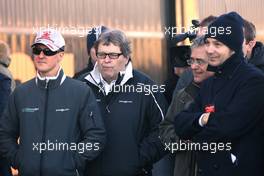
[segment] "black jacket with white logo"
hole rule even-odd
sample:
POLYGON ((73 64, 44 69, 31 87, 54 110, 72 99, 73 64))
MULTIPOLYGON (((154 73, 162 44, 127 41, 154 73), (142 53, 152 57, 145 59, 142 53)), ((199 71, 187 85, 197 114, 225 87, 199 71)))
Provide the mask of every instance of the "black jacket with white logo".
POLYGON ((72 79, 65 76, 62 69, 56 78, 50 80, 46 79, 42 80, 38 77, 27 82, 18 87, 11 96, 8 106, 0 121, 0 153, 9 160, 14 168, 18 168, 20 176, 65 176, 82 175, 86 160, 92 160, 100 153, 103 148, 105 141, 105 130, 101 115, 94 96, 89 87, 81 82, 72 79), (17 142, 18 137, 20 142, 19 146, 17 142))
POLYGON ((106 175, 111 176, 135 176, 142 172, 142 170, 146 171, 151 168, 153 163, 160 159, 164 153, 162 144, 158 136, 159 134, 158 127, 167 108, 167 103, 164 97, 161 93, 162 89, 156 85, 145 75, 132 69, 132 64, 128 63, 125 73, 118 78, 115 83, 116 86, 107 94, 104 89, 102 82, 99 81, 100 75, 95 65, 95 69, 83 79, 92 89, 97 99, 105 123, 107 134, 107 140, 105 148, 96 161, 88 164, 87 175, 98 176, 106 175))

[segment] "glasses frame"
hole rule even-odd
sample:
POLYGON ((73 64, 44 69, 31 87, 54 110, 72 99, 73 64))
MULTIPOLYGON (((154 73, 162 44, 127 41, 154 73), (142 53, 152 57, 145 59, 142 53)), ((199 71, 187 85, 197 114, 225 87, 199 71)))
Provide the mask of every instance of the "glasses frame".
POLYGON ((124 54, 122 53, 111 53, 97 52, 96 55, 98 59, 105 59, 108 55, 109 58, 113 60, 117 59, 122 55, 124 54))
POLYGON ((191 59, 187 59, 186 61, 189 66, 193 65, 194 64, 201 66, 206 65, 204 64, 208 64, 209 63, 199 58, 189 58, 191 59))
POLYGON ((39 47, 35 46, 33 46, 32 49, 32 53, 35 55, 40 55, 42 51, 44 55, 47 56, 53 56, 60 52, 64 51, 64 50, 60 48, 59 50, 55 51, 53 51, 48 48, 43 48, 43 49, 39 47))

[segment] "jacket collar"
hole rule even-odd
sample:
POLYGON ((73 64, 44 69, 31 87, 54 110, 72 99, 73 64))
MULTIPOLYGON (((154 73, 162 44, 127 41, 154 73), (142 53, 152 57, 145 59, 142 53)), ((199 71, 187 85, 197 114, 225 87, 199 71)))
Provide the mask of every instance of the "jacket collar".
MULTIPOLYGON (((96 63, 93 70, 83 79, 85 79, 91 83, 97 86, 99 86, 99 88, 101 88, 103 87, 99 85, 103 85, 102 76, 101 78, 101 73, 99 71, 98 64, 96 63)), ((125 69, 125 71, 120 72, 119 75, 118 79, 114 81, 116 85, 117 84, 120 84, 121 86, 125 84, 129 79, 133 77, 133 68, 132 63, 133 62, 129 61, 125 69)))
POLYGON ((9 57, 4 57, 0 59, 0 64, 4 66, 5 67, 9 67, 11 60, 12 59, 8 56, 9 57))
POLYGON ((52 77, 41 77, 38 72, 37 75, 35 79, 36 83, 37 86, 44 89, 48 89, 46 88, 53 89, 59 87, 64 81, 66 78, 66 76, 63 71, 62 68, 60 68, 56 76, 52 77))
POLYGON ((185 92, 186 92, 192 97, 196 97, 200 88, 200 86, 194 82, 193 81, 185 88, 185 92))
POLYGON ((245 60, 243 56, 242 52, 238 52, 240 53, 235 53, 222 64, 219 66, 214 66, 208 65, 207 70, 210 71, 215 72, 215 76, 218 77, 223 77, 232 78, 232 76, 236 71, 242 62, 245 62, 245 60))
POLYGON ((256 44, 253 49, 252 52, 252 54, 248 61, 248 62, 253 64, 254 65, 259 66, 263 66, 264 64, 264 45, 260 42, 256 42, 256 44))

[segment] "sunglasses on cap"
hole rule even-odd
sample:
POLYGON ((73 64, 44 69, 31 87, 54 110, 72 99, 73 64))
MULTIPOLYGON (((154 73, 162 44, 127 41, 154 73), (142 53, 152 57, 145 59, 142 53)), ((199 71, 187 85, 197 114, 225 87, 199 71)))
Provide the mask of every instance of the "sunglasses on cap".
POLYGON ((48 56, 52 56, 60 52, 64 51, 64 49, 62 48, 58 49, 60 50, 54 51, 50 50, 49 48, 45 48, 43 49, 39 47, 33 46, 32 49, 33 54, 36 55, 40 55, 40 54, 43 50, 44 55, 48 56))

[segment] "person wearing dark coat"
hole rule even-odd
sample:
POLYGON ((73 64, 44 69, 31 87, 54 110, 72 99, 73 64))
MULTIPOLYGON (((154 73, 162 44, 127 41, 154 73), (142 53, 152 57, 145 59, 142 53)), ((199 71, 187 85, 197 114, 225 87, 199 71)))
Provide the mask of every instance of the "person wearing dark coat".
MULTIPOLYGON (((199 37, 194 39, 191 46, 191 57, 187 61, 191 68, 193 80, 185 87, 179 90, 174 92, 172 101, 169 107, 164 120, 160 125, 160 136, 165 146, 170 143, 179 143, 179 138, 175 132, 174 127, 174 117, 180 112, 188 107, 194 100, 199 91, 201 83, 209 77, 213 75, 213 72, 207 71, 208 62, 208 58, 205 51, 204 42, 204 37, 199 37)), ((195 173, 196 168, 195 151, 171 151, 173 157, 175 162, 174 167, 174 176, 195 176, 196 172, 195 173)))
POLYGON ((76 79, 81 79, 82 76, 87 73, 93 70, 95 62, 96 62, 96 55, 95 50, 93 46, 96 40, 99 38, 100 34, 108 30, 108 28, 104 26, 97 26, 99 27, 94 27, 87 35, 87 51, 89 59, 88 58, 88 63, 86 67, 80 71, 74 74, 73 78, 76 79))
POLYGON ((252 64, 264 72, 264 46, 262 42, 258 41, 256 41, 256 29, 255 25, 251 22, 250 22, 245 19, 244 20, 244 34, 243 51, 244 55, 248 63, 252 64))
POLYGON ((262 42, 257 41, 254 47, 253 48, 251 57, 249 59, 249 63, 253 64, 254 65, 258 68, 263 72, 264 72, 264 46, 262 42))
MULTIPOLYGON (((0 107, 0 117, 1 117, 4 110, 7 104, 9 96, 10 96, 11 92, 11 84, 12 80, 4 74, 0 73, 0 107)), ((0 175, 6 176, 10 176, 12 175, 11 172, 10 165, 9 167, 8 163, 5 158, 1 157, 0 158, 0 175)))
POLYGON ((102 117, 94 95, 89 87, 80 81, 72 79, 66 76, 63 71, 60 64, 63 58, 64 54, 65 41, 60 32, 54 29, 39 30, 32 45, 33 61, 37 71, 36 77, 22 84, 16 88, 9 98, 7 105, 0 119, 0 155, 7 159, 11 166, 18 170, 20 176, 71 176, 75 175, 82 176, 87 162, 96 158, 103 149, 106 138, 106 133, 102 117))
POLYGON ((168 74, 168 78, 164 81, 165 89, 164 95, 169 104, 171 103, 174 90, 176 86, 180 76, 187 70, 190 68, 186 61, 186 60, 190 58, 190 54, 191 50, 190 51, 190 46, 175 46, 170 48, 171 55, 172 59, 170 59, 170 70, 168 74))
POLYGON ((186 110, 175 116, 175 131, 182 139, 191 139, 194 144, 198 144, 194 147, 189 147, 188 150, 198 150, 197 158, 198 170, 197 175, 200 176, 263 176, 264 172, 263 168, 264 164, 264 118, 264 76, 262 72, 251 65, 246 63, 242 53, 243 33, 243 21, 240 15, 234 12, 219 16, 209 27, 206 36, 206 51, 209 58, 209 63, 208 70, 214 71, 215 75, 204 82, 197 97, 192 105, 186 110))
POLYGON ((87 175, 98 176, 152 176, 152 165, 163 157, 165 153, 164 148, 159 138, 159 132, 158 125, 164 117, 167 107, 167 103, 160 89, 153 90, 152 87, 157 87, 154 82, 146 75, 138 71, 133 69, 132 63, 130 58, 131 50, 130 43, 124 33, 118 30, 106 31, 101 35, 94 45, 97 52, 97 61, 93 70, 84 77, 83 81, 87 83, 94 93, 102 114, 106 128, 107 136, 106 144, 104 150, 98 158, 94 161, 87 163, 87 175))

